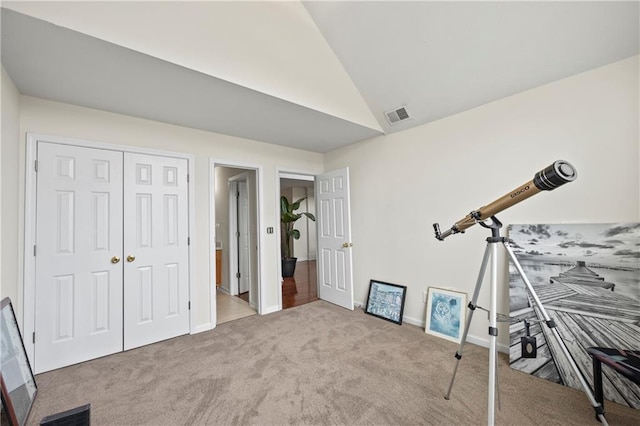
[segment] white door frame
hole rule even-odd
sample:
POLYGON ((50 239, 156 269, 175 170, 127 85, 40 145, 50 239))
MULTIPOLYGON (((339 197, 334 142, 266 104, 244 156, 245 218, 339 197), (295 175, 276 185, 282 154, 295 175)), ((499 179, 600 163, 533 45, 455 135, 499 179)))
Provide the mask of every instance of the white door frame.
MULTIPOLYGON (((23 290, 24 334, 23 339, 26 352, 33 366, 35 353, 35 347, 32 336, 35 332, 35 258, 34 254, 36 243, 36 190, 37 174, 35 168, 37 156, 37 145, 38 141, 83 147, 179 158, 186 159, 188 163, 189 183, 188 195, 189 201, 189 229, 190 243, 188 248, 189 256, 189 297, 193 302, 195 291, 193 283, 195 258, 193 254, 193 248, 195 244, 195 210, 194 187, 194 156, 189 154, 145 148, 127 145, 120 145, 81 139, 67 138, 35 133, 27 133, 26 140, 25 184, 24 239, 24 257, 23 290)), ((195 320, 194 309, 190 309, 189 313, 190 333, 194 334, 195 320)))
MULTIPOLYGON (((260 315, 267 313, 267 308, 264 304, 264 299, 263 294, 266 294, 266 284, 262 278, 265 276, 265 266, 263 260, 267 258, 261 236, 264 219, 263 213, 264 207, 263 168, 259 165, 229 160, 217 159, 209 156, 209 253, 215 253, 216 241, 215 189, 215 166, 254 170, 256 174, 256 180, 257 230, 256 234, 258 250, 258 276, 254 278, 258 281, 257 312, 260 315)), ((217 312, 216 303, 217 299, 216 294, 216 286, 215 282, 216 272, 215 257, 212 255, 209 256, 210 308, 211 316, 210 318, 211 328, 215 328, 217 322, 216 318, 217 312)))
MULTIPOLYGON (((275 184, 276 192, 276 217, 278 220, 278 226, 276 226, 276 237, 278 244, 278 257, 280 260, 281 254, 280 252, 281 248, 282 234, 281 230, 280 217, 281 179, 284 178, 314 181, 314 187, 315 185, 315 176, 322 172, 295 171, 287 168, 276 168, 276 186, 275 184)), ((282 310, 282 266, 279 260, 277 270, 277 282, 279 283, 277 291, 278 295, 278 310, 282 310)), ((317 240, 316 242, 316 250, 317 248, 317 240)), ((317 222, 316 224, 316 230, 317 228, 317 222)))

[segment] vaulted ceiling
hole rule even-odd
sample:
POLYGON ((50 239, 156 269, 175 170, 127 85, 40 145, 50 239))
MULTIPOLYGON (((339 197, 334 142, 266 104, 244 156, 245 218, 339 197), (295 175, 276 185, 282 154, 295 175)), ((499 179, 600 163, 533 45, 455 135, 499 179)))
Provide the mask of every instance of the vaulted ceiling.
POLYGON ((2 2, 2 63, 21 94, 317 152, 326 152, 372 137, 421 125, 640 53, 639 2, 400 2, 394 1, 348 2, 303 1, 287 2, 2 2), (385 113, 403 107, 410 117, 391 125, 385 113))

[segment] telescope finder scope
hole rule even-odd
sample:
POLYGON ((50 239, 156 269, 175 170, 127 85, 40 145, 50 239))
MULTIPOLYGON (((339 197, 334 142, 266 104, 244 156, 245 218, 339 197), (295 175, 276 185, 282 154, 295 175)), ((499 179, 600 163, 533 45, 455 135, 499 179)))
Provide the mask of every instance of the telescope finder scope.
POLYGON ((438 224, 434 223, 435 236, 438 240, 442 240, 452 234, 463 232, 472 225, 491 217, 500 212, 542 191, 550 191, 558 187, 576 179, 577 173, 574 167, 566 161, 562 160, 558 160, 535 174, 533 179, 501 197, 491 203, 472 212, 457 222, 447 231, 441 232, 438 224))

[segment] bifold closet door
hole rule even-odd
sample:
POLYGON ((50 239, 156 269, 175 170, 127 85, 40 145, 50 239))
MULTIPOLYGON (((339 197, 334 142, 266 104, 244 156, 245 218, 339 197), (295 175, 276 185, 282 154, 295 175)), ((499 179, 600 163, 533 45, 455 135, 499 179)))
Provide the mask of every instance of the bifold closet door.
POLYGON ((36 266, 35 291, 35 373, 43 372, 121 351, 123 335, 122 313, 123 309, 122 215, 123 183, 123 152, 39 142, 37 155, 36 234, 35 260, 36 266))
POLYGON ((125 153, 124 160, 124 350, 189 333, 188 217, 187 160, 160 156, 125 153))
POLYGON ((38 141, 37 158, 35 277, 35 350, 34 369, 36 373, 44 372, 189 333, 188 204, 187 159, 127 153, 118 150, 100 149, 38 141))

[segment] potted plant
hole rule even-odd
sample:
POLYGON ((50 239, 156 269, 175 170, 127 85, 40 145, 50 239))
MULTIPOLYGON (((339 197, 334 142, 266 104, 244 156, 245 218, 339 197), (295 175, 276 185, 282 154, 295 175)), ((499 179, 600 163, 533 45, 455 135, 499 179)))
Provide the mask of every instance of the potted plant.
POLYGON ((300 199, 291 204, 286 196, 281 196, 280 204, 281 210, 281 220, 284 230, 283 240, 284 244, 284 251, 282 259, 282 271, 283 277, 292 277, 294 273, 296 264, 297 258, 292 256, 292 249, 293 239, 300 239, 300 231, 294 228, 295 222, 304 216, 315 222, 314 214, 306 212, 295 213, 299 209, 301 203, 306 197, 300 199))

